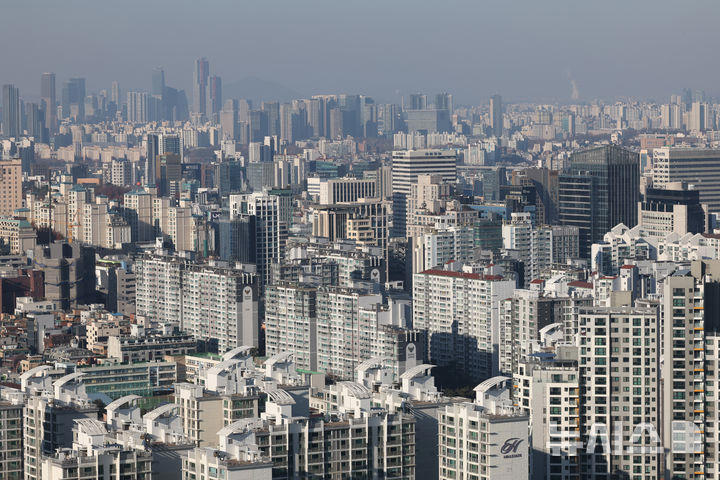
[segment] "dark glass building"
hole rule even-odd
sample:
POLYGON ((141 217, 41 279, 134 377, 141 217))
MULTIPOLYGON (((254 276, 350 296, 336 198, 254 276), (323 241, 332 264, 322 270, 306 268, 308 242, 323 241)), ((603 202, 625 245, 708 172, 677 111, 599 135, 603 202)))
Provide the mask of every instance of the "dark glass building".
POLYGON ((615 145, 607 145, 572 154, 570 158, 570 165, 565 173, 559 176, 558 185, 559 223, 563 225, 578 226, 580 234, 580 254, 582 258, 589 258, 591 244, 601 241, 604 234, 617 224, 622 223, 631 228, 637 224, 638 218, 637 204, 640 198, 639 185, 639 154, 615 145))

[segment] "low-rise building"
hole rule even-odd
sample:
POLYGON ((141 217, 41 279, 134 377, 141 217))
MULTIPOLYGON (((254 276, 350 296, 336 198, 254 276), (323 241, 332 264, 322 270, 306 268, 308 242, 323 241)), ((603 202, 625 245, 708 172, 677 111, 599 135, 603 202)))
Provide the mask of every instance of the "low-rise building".
POLYGON ((197 342, 191 335, 179 334, 172 335, 130 336, 112 336, 108 337, 108 357, 117 359, 123 363, 147 362, 162 358, 167 355, 173 356, 182 355, 195 352, 197 348, 197 342))

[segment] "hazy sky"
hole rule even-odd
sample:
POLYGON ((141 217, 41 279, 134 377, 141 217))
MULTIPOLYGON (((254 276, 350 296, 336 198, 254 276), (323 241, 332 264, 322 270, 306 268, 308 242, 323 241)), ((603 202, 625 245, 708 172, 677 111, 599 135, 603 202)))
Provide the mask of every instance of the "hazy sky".
POLYGON ((194 58, 205 55, 210 61, 212 72, 222 76, 224 84, 250 76, 279 83, 305 95, 336 92, 365 93, 383 100, 399 100, 399 93, 450 91, 458 102, 480 102, 496 91, 509 100, 571 99, 570 74, 576 81, 581 99, 622 96, 663 99, 684 87, 703 89, 710 94, 719 94, 720 1, 716 0, 678 1, 654 0, 499 0, 114 0, 0 0, 0 83, 16 83, 25 97, 39 94, 39 78, 42 71, 56 71, 58 86, 69 76, 85 76, 90 91, 106 88, 117 78, 123 88, 149 89, 152 67, 164 66, 168 85, 190 89, 194 58))

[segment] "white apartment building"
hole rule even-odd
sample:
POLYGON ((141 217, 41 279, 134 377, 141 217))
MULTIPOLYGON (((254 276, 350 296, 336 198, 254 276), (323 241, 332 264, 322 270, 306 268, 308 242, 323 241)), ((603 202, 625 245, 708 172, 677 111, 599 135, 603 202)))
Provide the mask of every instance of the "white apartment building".
POLYGON ((257 274, 234 268, 222 262, 212 262, 208 264, 197 264, 184 257, 148 253, 136 258, 135 264, 136 284, 136 313, 159 322, 175 325, 199 339, 215 344, 221 353, 242 345, 259 346, 259 327, 258 311, 259 291, 257 274))
POLYGON ((429 269, 442 266, 450 262, 456 262, 460 264, 471 263, 474 259, 474 232, 472 226, 460 225, 454 225, 434 229, 423 233, 416 237, 412 237, 413 251, 413 274, 429 269))
POLYGON ((94 404, 79 397, 73 402, 64 401, 47 394, 37 396, 33 395, 27 397, 24 412, 24 422, 25 428, 23 441, 25 456, 25 480, 46 480, 43 462, 43 456, 52 456, 59 448, 71 448, 73 441, 73 427, 76 419, 88 419, 93 420, 97 418, 98 407, 94 404))
POLYGON ((520 362, 514 378, 515 383, 514 398, 519 407, 529 416, 531 445, 531 462, 532 466, 530 478, 534 480, 569 480, 579 478, 580 472, 578 447, 580 440, 580 418, 579 373, 577 360, 571 361, 543 360, 542 357, 532 357, 520 362))
POLYGON ((227 452, 211 447, 198 447, 191 451, 183 458, 182 479, 186 480, 204 478, 214 478, 226 480, 272 480, 272 470, 273 464, 268 459, 258 456, 251 456, 247 455, 235 456, 227 452))
POLYGON ((269 356, 286 352, 292 353, 294 361, 298 368, 315 371, 318 367, 317 350, 317 288, 296 283, 289 283, 283 282, 267 286, 265 292, 265 331, 266 351, 269 356))
POLYGON ((595 449, 591 443, 586 444, 580 458, 580 471, 584 478, 607 478, 608 474, 618 473, 642 479, 656 479, 662 477, 661 456, 656 450, 660 445, 659 429, 661 418, 666 419, 670 416, 661 416, 660 343, 659 315, 656 309, 637 307, 606 308, 596 307, 579 310, 579 367, 581 416, 579 421, 581 438, 585 440, 595 435, 599 448, 595 449), (647 448, 651 453, 638 454, 640 448, 647 448))
POLYGON ((256 274, 228 268, 223 268, 207 265, 187 267, 182 274, 182 306, 181 329, 199 339, 205 339, 216 344, 218 352, 223 353, 243 345, 259 346, 259 334, 260 324, 258 316, 258 280, 256 274))
POLYGON ((440 270, 426 270, 413 276, 413 327, 427 330, 429 339, 429 358, 431 363, 444 367, 453 366, 473 378, 487 378, 497 373, 499 368, 498 352, 500 337, 500 305, 503 300, 512 296, 515 286, 515 281, 496 275, 491 275, 440 270))
MULTIPOLYGON (((353 378, 357 366, 363 361, 367 359, 373 337, 371 328, 360 324, 359 309, 383 303, 382 294, 369 294, 361 290, 339 287, 320 287, 317 292, 317 333, 318 369, 328 374, 335 375, 341 378, 353 378)), ((362 319, 373 319, 366 316, 362 319)))
MULTIPOLYGON (((671 438, 676 428, 675 422, 686 422, 685 434, 688 438, 695 437, 690 449, 686 448, 681 452, 676 449, 666 456, 664 468, 673 476, 700 478, 717 478, 720 473, 718 433, 718 390, 720 375, 718 368, 718 342, 719 338, 717 298, 720 293, 720 262, 714 261, 692 262, 691 271, 682 270, 664 279, 662 293, 663 333, 663 357, 662 368, 664 412, 663 417, 663 438, 671 438)), ((669 448, 675 445, 665 445, 669 448)))
POLYGON ((529 470, 528 417, 522 410, 512 405, 509 395, 512 380, 507 377, 493 377, 483 382, 475 388, 476 398, 474 403, 453 403, 445 407, 438 420, 439 468, 439 480, 459 479, 474 480, 510 480, 527 479, 529 470))
POLYGON ((265 322, 266 350, 268 355, 291 354, 298 367, 306 370, 320 371, 341 379, 352 379, 359 364, 373 357, 382 357, 396 378, 407 369, 424 362, 427 336, 421 330, 408 328, 409 318, 405 318, 403 306, 391 300, 388 304, 384 304, 382 295, 355 288, 332 286, 317 287, 291 282, 280 282, 269 286, 266 291, 266 318, 265 322))
POLYGON ((146 254, 136 259, 134 267, 136 275, 136 311, 137 315, 145 316, 160 323, 168 323, 179 326, 182 322, 182 274, 189 262, 188 259, 176 256, 146 254))
POLYGON ((569 226, 550 226, 534 227, 532 221, 530 213, 512 213, 510 222, 504 222, 502 227, 503 247, 507 250, 516 252, 517 259, 523 261, 525 266, 524 279, 525 287, 529 286, 530 282, 540 277, 542 271, 549 268, 553 263, 565 263, 568 259, 579 258, 579 234, 577 228, 569 226))

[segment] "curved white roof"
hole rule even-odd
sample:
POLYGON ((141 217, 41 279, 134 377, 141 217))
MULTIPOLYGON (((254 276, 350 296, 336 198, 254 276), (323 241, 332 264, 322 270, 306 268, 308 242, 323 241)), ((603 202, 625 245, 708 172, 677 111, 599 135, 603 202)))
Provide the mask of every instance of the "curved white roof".
POLYGON ((271 401, 279 405, 294 405, 296 402, 289 393, 284 390, 280 389, 274 389, 266 392, 271 401))
POLYGON ((159 417, 171 412, 179 409, 179 405, 172 403, 168 403, 157 408, 147 413, 143 416, 143 420, 155 421, 159 417))
POLYGON ((119 409, 122 405, 128 404, 142 398, 142 397, 132 394, 131 395, 127 395, 119 398, 115 400, 106 406, 107 411, 119 409))
POLYGON ((218 375, 236 365, 242 363, 243 360, 230 358, 231 359, 224 360, 208 369, 207 371, 207 375, 218 375))
POLYGON ((244 355, 254 348, 253 346, 243 345, 232 349, 224 353, 222 357, 224 361, 230 360, 234 358, 239 355, 243 354, 244 355))
POLYGON ((428 374, 431 369, 435 367, 435 365, 427 364, 422 364, 413 367, 405 371, 400 377, 400 378, 404 380, 413 378, 420 375, 424 375, 428 374))
POLYGON ((260 421, 259 419, 255 418, 245 418, 232 423, 224 427, 218 431, 218 436, 222 438, 247 430, 250 426, 260 421))
POLYGON ((55 381, 53 385, 55 389, 61 388, 68 383, 76 380, 85 375, 83 372, 73 372, 62 377, 55 381))
POLYGON ((104 435, 108 433, 108 432, 104 424, 98 420, 89 418, 82 418, 74 420, 77 425, 86 433, 90 435, 104 435))
POLYGON ((507 381, 511 381, 512 379, 506 376, 495 376, 484 381, 477 385, 474 389, 475 392, 485 392, 493 388, 498 387, 503 383, 507 381))
POLYGON ((20 377, 21 382, 27 382, 27 380, 37 375, 42 372, 53 369, 52 365, 41 365, 31 369, 24 373, 20 377))
POLYGON ((338 386, 346 388, 349 393, 356 398, 361 399, 370 398, 372 392, 366 387, 356 382, 346 381, 338 382, 338 386))
POLYGON ((363 370, 367 370, 373 368, 379 368, 386 367, 388 360, 386 357, 374 357, 360 363, 356 368, 357 371, 363 370))
POLYGON ((276 363, 282 362, 287 360, 292 357, 292 353, 288 352, 282 352, 274 355, 266 359, 265 364, 266 366, 270 366, 275 364, 276 363))
POLYGON ((563 324, 559 322, 555 322, 557 323, 552 323, 547 325, 541 329, 540 328, 539 334, 546 334, 551 332, 563 326, 563 324))

